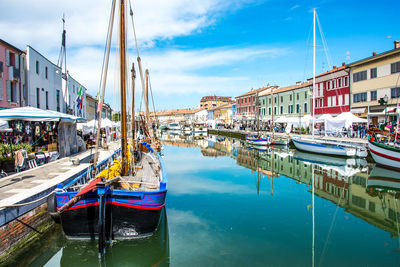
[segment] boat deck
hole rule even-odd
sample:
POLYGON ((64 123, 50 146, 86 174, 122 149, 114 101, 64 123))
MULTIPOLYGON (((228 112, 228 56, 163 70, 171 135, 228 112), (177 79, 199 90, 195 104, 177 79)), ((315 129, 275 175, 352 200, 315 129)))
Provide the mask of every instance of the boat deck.
POLYGON ((161 168, 160 169, 160 164, 157 158, 153 159, 152 157, 147 154, 143 153, 140 161, 135 164, 135 172, 133 176, 125 176, 121 177, 120 185, 123 189, 127 189, 135 191, 151 191, 160 189, 160 176, 161 176, 160 172, 161 168))

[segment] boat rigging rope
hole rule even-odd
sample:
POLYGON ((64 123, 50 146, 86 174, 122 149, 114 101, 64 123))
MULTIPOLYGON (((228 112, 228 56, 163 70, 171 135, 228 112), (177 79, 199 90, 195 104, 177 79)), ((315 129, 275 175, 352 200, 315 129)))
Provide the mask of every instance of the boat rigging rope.
POLYGON ((107 35, 106 48, 107 53, 105 54, 104 61, 104 70, 101 77, 101 93, 99 99, 100 112, 99 110, 98 113, 98 129, 96 138, 96 142, 95 157, 93 163, 94 169, 96 168, 98 157, 98 150, 99 146, 98 146, 100 138, 100 133, 102 114, 102 106, 104 99, 107 76, 108 67, 111 42, 112 33, 114 20, 115 8, 116 0, 113 0, 112 5, 111 13, 110 16, 107 35))
POLYGON ((54 190, 52 191, 48 194, 40 198, 39 199, 24 203, 15 204, 0 206, 0 210, 5 208, 14 207, 19 207, 29 205, 40 201, 48 197, 56 191, 57 190, 54 190))

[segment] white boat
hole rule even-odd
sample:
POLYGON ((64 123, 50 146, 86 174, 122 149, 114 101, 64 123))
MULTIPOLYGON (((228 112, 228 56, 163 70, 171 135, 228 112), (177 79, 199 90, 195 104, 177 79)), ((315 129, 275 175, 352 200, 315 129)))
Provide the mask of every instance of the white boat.
POLYGON ((395 147, 394 143, 393 145, 385 143, 380 143, 376 141, 372 141, 369 137, 368 143, 369 149, 372 156, 374 160, 377 164, 382 165, 386 167, 400 170, 400 148, 396 147, 395 147))
POLYGON ((170 123, 168 125, 168 129, 171 130, 181 130, 181 126, 177 123, 175 122, 170 123))
POLYGON ((289 142, 289 139, 283 138, 273 138, 271 142, 271 145, 287 146, 288 146, 289 142))
POLYGON ((322 154, 331 155, 343 156, 348 157, 366 157, 368 154, 366 147, 353 143, 349 142, 345 142, 330 140, 320 139, 314 138, 315 111, 315 92, 314 88, 316 88, 315 83, 315 50, 316 46, 315 39, 315 18, 316 14, 314 10, 313 50, 313 101, 312 105, 313 109, 312 132, 312 138, 296 136, 291 138, 296 148, 303 151, 322 154))
POLYGON ((195 123, 194 128, 194 133, 207 133, 207 125, 203 123, 195 123))
POLYGON ((246 135, 245 139, 246 141, 249 145, 258 146, 269 146, 271 144, 272 140, 270 137, 265 138, 259 137, 261 136, 250 135, 246 135))
POLYGON ((365 146, 351 143, 352 142, 344 142, 340 141, 319 139, 306 137, 297 136, 293 136, 292 140, 296 148, 297 149, 308 152, 321 154, 342 156, 349 157, 365 157, 369 154, 365 146))

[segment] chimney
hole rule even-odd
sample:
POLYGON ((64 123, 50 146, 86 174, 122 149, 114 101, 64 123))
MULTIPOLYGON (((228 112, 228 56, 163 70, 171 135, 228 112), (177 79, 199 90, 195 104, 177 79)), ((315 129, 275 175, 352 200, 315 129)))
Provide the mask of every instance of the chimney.
POLYGON ((400 47, 399 44, 400 42, 397 40, 395 40, 394 43, 394 49, 398 49, 400 47))
POLYGON ((345 62, 342 62, 342 66, 345 66, 345 62))
POLYGON ((301 81, 299 81, 295 83, 297 84, 295 85, 300 85, 301 83, 301 81))
POLYGON ((333 66, 333 69, 336 69, 336 66, 333 66))
POLYGON ((378 53, 374 52, 373 51, 372 56, 376 56, 376 54, 378 53))

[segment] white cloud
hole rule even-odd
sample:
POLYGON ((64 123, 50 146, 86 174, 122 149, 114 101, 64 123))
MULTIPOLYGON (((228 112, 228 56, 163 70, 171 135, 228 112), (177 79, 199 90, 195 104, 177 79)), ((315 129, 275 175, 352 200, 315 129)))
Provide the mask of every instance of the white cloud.
MULTIPOLYGON (((170 94, 213 93, 231 92, 233 88, 247 88, 249 83, 249 77, 238 70, 238 67, 255 59, 276 57, 285 53, 284 49, 260 47, 223 47, 187 50, 175 48, 162 49, 154 53, 154 47, 158 41, 197 33, 204 28, 216 23, 219 17, 256 1, 249 0, 226 1, 222 0, 142 0, 132 1, 139 44, 144 65, 150 69, 152 79, 153 91, 159 94, 170 94), (222 72, 220 68, 225 68, 222 72)), ((62 22, 61 17, 65 12, 67 36, 67 63, 70 74, 87 88, 91 94, 96 94, 98 89, 111 1, 107 0, 87 0, 83 1, 75 0, 65 1, 39 0, 35 1, 25 0, 16 1, 0 0, 0 26, 1 38, 23 50, 29 44, 56 64, 61 43, 62 22)), ((109 101, 113 93, 114 59, 110 56, 110 64, 107 95, 109 101)), ((132 37, 129 41, 130 48, 134 47, 132 37)), ((136 80, 140 87, 140 78, 136 80)), ((132 30, 129 19, 129 30, 132 30)))
POLYGON ((296 5, 298 4, 295 5, 290 8, 290 11, 292 11, 300 7, 300 5, 296 5))

